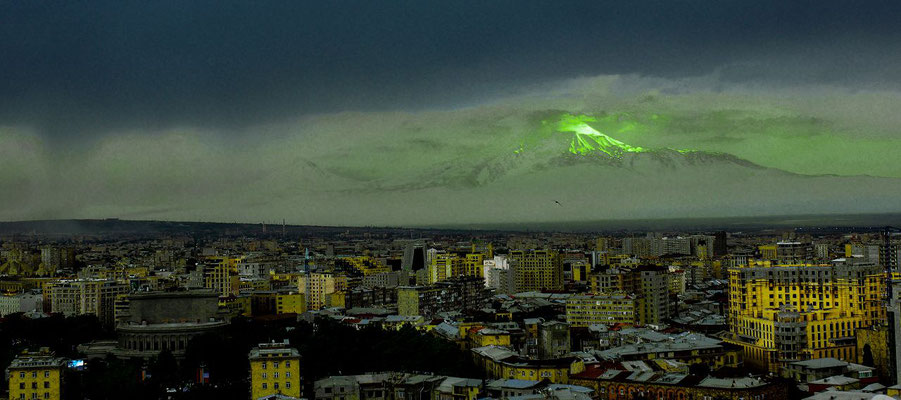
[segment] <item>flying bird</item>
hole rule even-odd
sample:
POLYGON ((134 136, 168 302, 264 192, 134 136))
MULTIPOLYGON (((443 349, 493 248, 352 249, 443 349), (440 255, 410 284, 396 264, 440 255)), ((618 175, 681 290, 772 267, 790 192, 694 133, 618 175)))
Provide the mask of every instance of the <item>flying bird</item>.
POLYGON ((562 207, 562 205, 559 201, 555 200, 555 203, 560 206, 562 207))

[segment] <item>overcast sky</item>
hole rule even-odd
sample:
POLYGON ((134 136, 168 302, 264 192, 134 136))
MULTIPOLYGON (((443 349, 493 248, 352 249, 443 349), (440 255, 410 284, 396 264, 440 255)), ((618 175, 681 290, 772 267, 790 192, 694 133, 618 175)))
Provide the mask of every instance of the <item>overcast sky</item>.
MULTIPOLYGON (((700 150, 727 151, 765 166, 807 174, 842 173, 814 160, 832 157, 852 175, 901 176, 887 161, 896 153, 880 153, 875 161, 834 154, 844 141, 864 138, 859 151, 882 151, 899 143, 897 94, 901 87, 901 1, 531 1, 527 0, 417 1, 15 1, 0 1, 0 146, 0 190, 7 192, 5 219, 100 217, 132 208, 127 198, 87 213, 84 203, 96 198, 119 198, 125 188, 108 183, 120 178, 164 191, 192 186, 192 196, 209 196, 227 189, 208 182, 222 180, 221 160, 239 148, 256 152, 277 140, 326 132, 311 121, 338 113, 363 113, 382 122, 403 114, 415 120, 429 111, 461 116, 481 107, 536 108, 535 104, 565 110, 569 97, 580 96, 579 113, 612 111, 611 101, 585 101, 586 96, 602 96, 583 86, 606 76, 621 77, 603 84, 603 95, 616 97, 631 107, 648 92, 661 96, 684 130, 692 116, 708 115, 691 141, 700 150), (756 135, 773 135, 771 147, 727 146, 742 137, 733 119, 710 126, 717 94, 728 97, 730 107, 767 115, 770 134, 754 124, 741 125, 756 135), (152 161, 167 165, 186 145, 167 142, 174 135, 196 145, 182 173, 128 175, 108 152, 150 151, 152 161), (58 193, 61 171, 75 187, 94 187, 100 194, 76 194, 85 202, 68 204, 69 195, 58 193), (804 142, 797 130, 831 132, 826 139, 804 142), (796 150, 802 154, 803 163, 785 155, 796 150)), ((342 128, 334 135, 346 140, 367 130, 342 128)), ((172 210, 181 200, 162 197, 158 209, 172 210)), ((247 163, 266 163, 271 154, 254 153, 247 163)), ((654 132, 652 144, 675 145, 661 138, 668 132, 654 132)), ((165 211, 148 217, 169 218, 165 211)), ((459 121, 448 116, 447 127, 459 121)), ((230 213, 228 206, 214 218, 230 213)))

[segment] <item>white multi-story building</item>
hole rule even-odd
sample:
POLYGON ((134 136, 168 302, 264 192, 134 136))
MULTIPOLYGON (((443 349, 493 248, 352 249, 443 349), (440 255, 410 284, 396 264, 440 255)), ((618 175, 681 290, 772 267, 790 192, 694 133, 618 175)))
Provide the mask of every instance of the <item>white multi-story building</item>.
POLYGON ((0 296, 0 316, 6 316, 10 314, 21 312, 26 313, 41 311, 43 299, 40 294, 28 293, 20 293, 15 295, 5 296, 0 296))
POLYGON ((115 318, 114 308, 116 297, 121 294, 126 294, 129 290, 128 285, 118 283, 114 280, 66 280, 52 283, 48 285, 51 312, 63 314, 67 316, 84 315, 96 315, 103 324, 111 326, 115 318))

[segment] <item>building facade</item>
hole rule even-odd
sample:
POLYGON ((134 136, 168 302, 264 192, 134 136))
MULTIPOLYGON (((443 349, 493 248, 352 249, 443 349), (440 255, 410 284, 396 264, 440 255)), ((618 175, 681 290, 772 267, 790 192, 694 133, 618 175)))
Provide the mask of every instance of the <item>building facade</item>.
POLYGON ((508 255, 510 267, 513 273, 512 283, 515 292, 551 290, 561 290, 563 286, 563 268, 561 255, 555 251, 545 250, 511 251, 508 255))
POLYGON ((302 390, 302 384, 300 367, 301 359, 298 350, 289 346, 289 342, 285 341, 281 343, 263 343, 251 350, 248 356, 251 368, 251 399, 258 399, 272 395, 283 395, 295 397, 300 397, 302 390))
POLYGON ((632 324, 636 322, 636 313, 639 306, 638 301, 632 294, 609 294, 572 296, 566 300, 566 321, 574 327, 587 327, 594 324, 608 324, 623 323, 632 324))
POLYGON ((52 313, 60 313, 67 316, 84 315, 96 315, 102 324, 109 326, 114 326, 115 311, 115 302, 118 295, 128 293, 129 289, 128 285, 119 283, 113 280, 73 280, 69 281, 59 281, 47 284, 49 301, 52 313))
POLYGON ((10 399, 44 399, 57 400, 61 399, 62 372, 66 366, 68 360, 56 356, 46 348, 36 352, 25 352, 16 357, 5 371, 8 378, 10 399))
POLYGON ((855 330, 882 324, 885 319, 885 309, 882 305, 885 275, 882 268, 873 263, 850 259, 838 259, 829 264, 774 264, 768 261, 756 262, 729 269, 730 291, 729 332, 723 339, 743 347, 745 364, 774 372, 792 362, 829 357, 850 361, 857 360, 855 330))

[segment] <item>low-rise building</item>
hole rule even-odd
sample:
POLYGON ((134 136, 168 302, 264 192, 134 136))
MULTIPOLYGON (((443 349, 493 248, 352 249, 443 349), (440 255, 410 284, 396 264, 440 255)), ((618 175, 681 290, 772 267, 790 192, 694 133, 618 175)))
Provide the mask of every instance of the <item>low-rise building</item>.
POLYGON ((15 358, 6 370, 9 387, 9 399, 44 399, 57 400, 61 399, 62 373, 67 363, 66 359, 56 356, 48 349, 44 348, 37 352, 24 352, 15 358))
POLYGON ((476 364, 484 371, 486 376, 492 379, 502 379, 506 378, 536 381, 547 380, 553 383, 569 383, 569 377, 584 370, 585 366, 583 361, 576 357, 564 357, 549 359, 527 359, 522 357, 508 348, 500 346, 488 346, 472 349, 476 364))
POLYGON ((302 386, 300 367, 301 359, 298 350, 289 346, 289 342, 285 341, 280 343, 263 343, 252 349, 248 356, 251 369, 251 399, 258 399, 273 395, 284 395, 296 397, 300 397, 302 386))
POLYGON ((571 383, 591 388, 595 391, 596 398, 605 399, 637 399, 635 398, 677 400, 700 399, 719 399, 738 400, 761 399, 786 399, 788 395, 788 387, 756 377, 718 378, 651 370, 628 370, 622 366, 606 367, 596 364, 588 367, 583 371, 571 376, 571 383))
POLYGON ((673 337, 657 342, 644 342, 622 345, 597 352, 600 359, 611 361, 622 361, 664 359, 676 360, 689 365, 700 364, 707 365, 712 371, 725 367, 739 367, 742 363, 742 355, 741 348, 710 337, 695 333, 691 333, 673 337))
POLYGON ((334 376, 318 380, 314 384, 315 400, 430 400, 440 398, 467 400, 476 399, 470 395, 472 382, 458 378, 449 378, 444 376, 389 372, 348 376, 334 376), (456 381, 441 387, 448 378, 456 381), (453 395, 454 388, 459 388, 459 394, 453 395))

